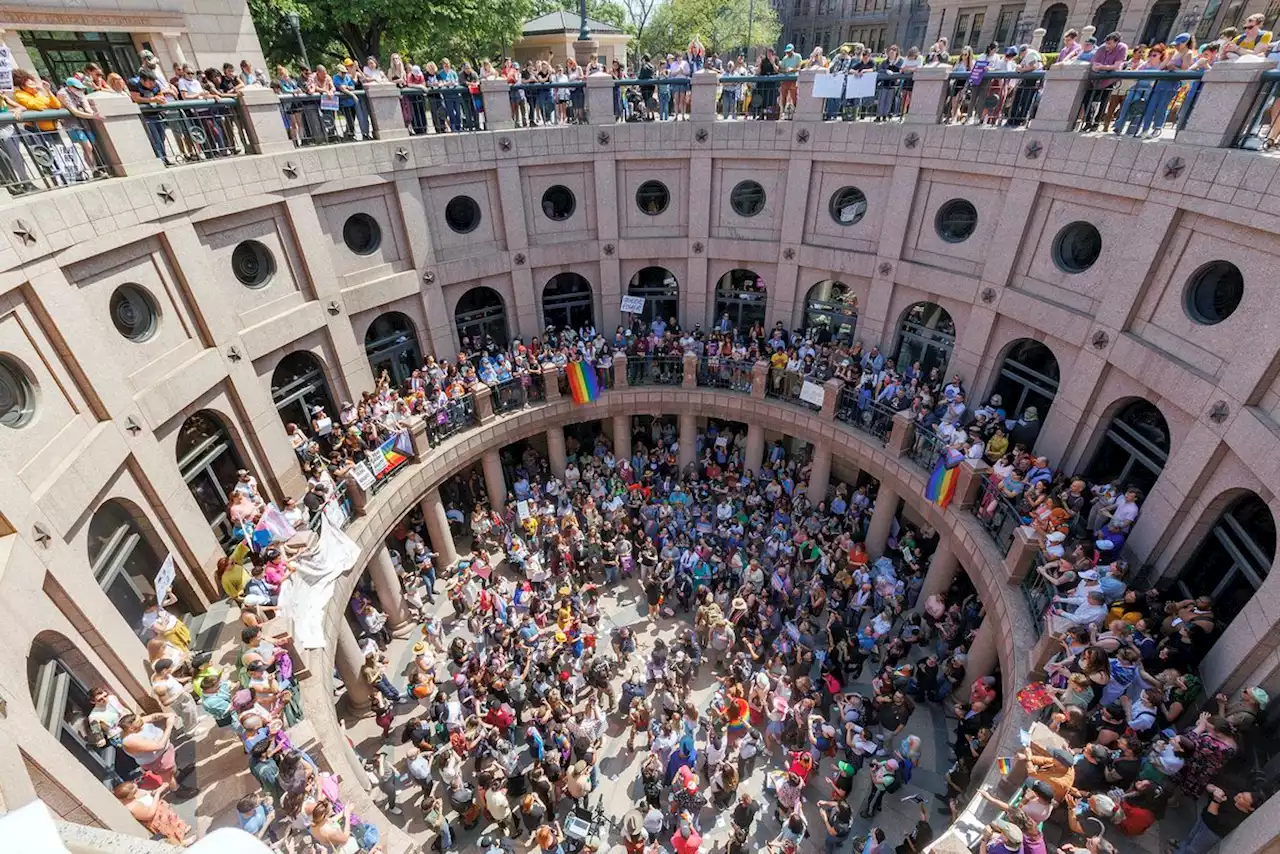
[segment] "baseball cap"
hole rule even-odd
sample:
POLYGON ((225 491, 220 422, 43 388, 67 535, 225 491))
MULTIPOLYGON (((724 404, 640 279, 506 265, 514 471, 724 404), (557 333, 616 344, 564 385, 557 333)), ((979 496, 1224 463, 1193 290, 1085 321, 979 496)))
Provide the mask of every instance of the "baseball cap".
POLYGON ((1184 32, 1177 35, 1173 40, 1173 44, 1176 45, 1185 44, 1190 42, 1192 37, 1189 33, 1184 32))
POLYGON ((794 50, 794 45, 790 43, 789 43, 784 47, 784 52, 789 52, 794 50))
POLYGON ((77 88, 82 90, 86 88, 85 84, 75 76, 66 78, 65 85, 69 87, 77 88))
POLYGON ((1006 56, 1017 56, 1018 52, 1017 48, 1010 46, 1005 49, 1004 54, 1006 56))

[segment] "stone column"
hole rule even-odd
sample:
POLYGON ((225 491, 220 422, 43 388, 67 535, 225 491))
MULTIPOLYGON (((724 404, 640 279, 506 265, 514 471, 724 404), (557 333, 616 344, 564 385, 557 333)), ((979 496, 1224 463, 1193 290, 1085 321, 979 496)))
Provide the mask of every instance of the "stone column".
POLYGON ((161 34, 167 47, 172 60, 180 64, 186 64, 188 60, 186 57, 180 41, 181 35, 180 33, 165 32, 161 34))
POLYGON ((821 417, 829 421, 834 420, 839 407, 839 403, 844 383, 842 379, 834 378, 824 382, 824 393, 821 417))
POLYGON ((369 83, 364 86, 371 123, 377 139, 383 141, 407 138, 409 134, 401 108, 401 94, 398 86, 390 83, 369 83))
POLYGON ((914 611, 921 612, 927 599, 936 593, 946 593, 959 570, 959 562, 947 538, 941 538, 931 559, 914 611))
POLYGON ((757 423, 749 423, 746 441, 744 467, 754 473, 758 473, 762 466, 763 462, 765 443, 764 429, 757 423))
POLYGON ((692 120, 699 121, 714 122, 716 118, 716 90, 719 77, 714 71, 702 70, 692 74, 691 90, 692 94, 691 114, 692 120))
POLYGON ((482 466, 489 500, 491 508, 500 512, 505 507, 507 491, 507 487, 498 450, 492 449, 485 452, 482 457, 482 466))
POLYGON ((628 367, 628 360, 625 353, 615 353, 613 357, 613 389, 629 388, 628 367))
POLYGON ((960 703, 967 697, 974 682, 978 679, 993 674, 998 663, 997 639, 997 631, 994 620, 983 620, 976 633, 967 655, 965 676, 955 695, 960 703))
POLYGON ((1035 131, 1066 132, 1074 129, 1084 95, 1088 89, 1091 66, 1086 63, 1070 63, 1063 65, 1055 65, 1047 72, 1043 82, 1040 104, 1036 110, 1035 131))
POLYGON ((515 126, 511 118, 509 95, 510 85, 505 79, 481 80, 480 86, 485 118, 485 130, 509 130, 515 126))
MULTIPOLYGON (((614 80, 611 75, 601 72, 587 76, 585 86, 585 101, 587 112, 587 120, 591 125, 608 127, 615 124, 614 106, 613 102, 614 94, 614 80)), ((579 65, 584 65, 580 59, 579 65)))
POLYGON ((421 505, 432 548, 438 554, 435 563, 438 570, 452 566, 459 559, 441 495, 437 488, 426 492, 421 505))
POLYGON ((961 462, 954 500, 957 510, 967 510, 980 500, 983 482, 990 474, 991 470, 989 465, 982 461, 973 461, 967 459, 961 462))
POLYGON ((904 411, 896 414, 893 418, 891 429, 885 448, 886 453, 893 458, 901 457, 906 454, 911 447, 914 439, 914 422, 909 413, 904 411))
POLYGON ((814 452, 807 489, 808 499, 815 505, 826 500, 829 485, 832 459, 832 449, 829 441, 822 441, 814 445, 814 452))
POLYGON ((1200 84, 1201 87, 1185 126, 1177 135, 1179 144, 1197 145, 1209 148, 1219 148, 1231 145, 1247 118, 1256 96, 1263 72, 1272 66, 1253 57, 1243 57, 1235 60, 1219 62, 1205 72, 1200 84))
POLYGON ((954 69, 950 64, 943 64, 935 66, 923 66, 915 70, 912 75, 913 85, 910 107, 903 120, 904 125, 936 125, 940 123, 943 113, 946 108, 949 92, 949 78, 954 69))
POLYGON ((754 363, 752 367, 752 381, 751 398, 758 400, 765 400, 768 381, 769 361, 761 360, 754 363))
POLYGON ((1022 526, 1015 530, 1012 544, 1004 561, 1004 567, 1009 583, 1020 583, 1030 570, 1035 558, 1040 550, 1040 541, 1034 536, 1028 533, 1022 526))
POLYGON ((629 461, 632 455, 632 415, 613 415, 613 435, 615 457, 619 460, 625 459, 629 461))
POLYGON ((546 434, 550 469, 553 475, 563 480, 567 466, 567 454, 565 438, 563 428, 555 426, 548 429, 546 434))
POLYGON ((341 678, 345 685, 348 706, 352 713, 360 717, 368 712, 371 705, 370 698, 373 688, 364 682, 359 675, 364 659, 359 643, 345 616, 339 619, 335 664, 341 678))
POLYGON ((368 567, 377 597, 382 609, 387 615, 389 628, 395 637, 407 637, 412 627, 409 622, 404 605, 402 590, 391 556, 386 546, 380 544, 374 548, 368 567))
POLYGON ((562 397, 559 384, 560 373, 559 369, 551 366, 541 368, 541 373, 543 380, 545 397, 548 403, 558 400, 562 397))
POLYGON ((825 99, 813 97, 814 80, 818 76, 827 74, 827 70, 813 68, 800 71, 797 83, 796 105, 793 119, 800 121, 821 121, 825 99))
POLYGON ((117 177, 144 175, 165 171, 165 165, 152 148, 137 105, 123 95, 96 93, 90 98, 98 115, 97 122, 100 126, 99 143, 102 147, 104 156, 117 177))
POLYGON ((281 120, 279 95, 269 88, 255 86, 246 88, 241 92, 240 105, 242 119, 254 153, 261 154, 273 154, 293 150, 294 146, 281 120))
POLYGON ((698 358, 694 353, 686 352, 682 358, 682 387, 689 388, 697 388, 698 358))
POLYGON ((896 491, 882 484, 879 490, 869 525, 865 544, 869 555, 874 558, 878 558, 885 550, 887 541, 900 497, 896 491))
POLYGON ((491 388, 484 383, 478 382, 473 387, 476 417, 479 424, 483 425, 492 421, 496 414, 493 405, 493 393, 491 388))
POLYGON ((679 446, 678 463, 681 473, 690 464, 695 462, 696 426, 696 416, 692 413, 681 413, 679 417, 679 446))

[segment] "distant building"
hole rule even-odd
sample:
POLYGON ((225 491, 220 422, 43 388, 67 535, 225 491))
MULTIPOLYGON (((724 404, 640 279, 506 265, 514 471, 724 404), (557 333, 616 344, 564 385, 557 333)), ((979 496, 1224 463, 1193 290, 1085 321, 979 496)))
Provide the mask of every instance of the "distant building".
POLYGON ((898 44, 904 52, 911 46, 927 49, 926 41, 929 6, 926 0, 776 0, 774 6, 782 24, 782 44, 791 43, 798 52, 806 55, 819 45, 830 55, 843 43, 856 42, 868 45, 878 53, 892 44, 898 44))
MULTIPOLYGON (((580 18, 576 13, 557 11, 539 17, 525 23, 522 28, 522 36, 512 44, 512 57, 522 65, 528 61, 549 59, 555 64, 563 64, 566 58, 574 56, 574 44, 579 38, 580 18)), ((625 64, 630 36, 615 26, 588 18, 591 40, 598 43, 597 53, 607 68, 615 60, 625 64)))

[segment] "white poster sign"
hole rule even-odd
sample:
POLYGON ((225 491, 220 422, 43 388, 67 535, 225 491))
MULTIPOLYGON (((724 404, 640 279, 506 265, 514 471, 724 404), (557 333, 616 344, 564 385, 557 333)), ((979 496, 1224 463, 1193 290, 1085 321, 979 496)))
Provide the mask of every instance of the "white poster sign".
POLYGON ((853 74, 849 74, 845 90, 845 99, 849 100, 874 97, 876 93, 877 74, 872 70, 867 70, 860 76, 853 74))
POLYGON ((367 490, 375 483, 375 476, 369 467, 366 462, 358 462, 352 468, 351 473, 359 486, 363 489, 367 490))
POLYGON ((526 500, 517 501, 518 518, 522 521, 527 520, 530 515, 530 511, 529 502, 526 500))
POLYGON ((814 97, 823 98, 841 98, 843 95, 846 73, 837 73, 819 74, 815 76, 812 93, 814 97))
POLYGON ((807 380, 803 382, 800 393, 800 399, 813 405, 819 407, 823 406, 825 390, 823 385, 807 380))
POLYGON ((621 298, 621 311, 631 313, 638 313, 642 312, 644 308, 645 298, 641 296, 634 296, 628 295, 621 298))
POLYGON ((0 44, 0 91, 9 92, 13 92, 13 71, 17 66, 11 48, 4 44, 0 44))
POLYGON ((172 587, 176 573, 176 565, 172 554, 168 554, 154 579, 154 584, 156 595, 156 599, 163 610, 165 599, 172 587))

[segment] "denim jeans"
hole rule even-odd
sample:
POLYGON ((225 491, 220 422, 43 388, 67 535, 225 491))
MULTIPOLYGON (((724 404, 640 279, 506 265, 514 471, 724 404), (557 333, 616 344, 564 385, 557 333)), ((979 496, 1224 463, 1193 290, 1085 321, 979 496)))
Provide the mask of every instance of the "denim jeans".
POLYGON ((347 133, 354 134, 354 128, 358 124, 362 139, 367 139, 370 135, 369 117, 363 101, 356 97, 354 104, 341 106, 341 110, 347 122, 347 133))
POLYGON ((450 132, 459 132, 462 128, 462 117, 461 98, 457 93, 447 92, 445 95, 445 106, 449 124, 450 132))
POLYGON ((738 100, 737 93, 726 90, 722 92, 721 103, 722 112, 725 119, 731 119, 736 116, 738 100))
POLYGON ((1174 854, 1205 854, 1221 841, 1221 837, 1212 832, 1204 823, 1202 818, 1197 818, 1196 823, 1177 848, 1174 854))
POLYGON ((670 96, 670 90, 666 87, 659 87, 659 119, 663 121, 669 119, 670 96))
POLYGON ((1181 84, 1177 81, 1168 81, 1162 80, 1156 82, 1142 118, 1135 133, 1144 133, 1150 129, 1160 129, 1164 124, 1167 117, 1169 106, 1179 90, 1181 84))
POLYGON ((393 702, 398 702, 401 696, 399 692, 385 675, 382 675, 375 686, 384 697, 393 702))
MULTIPOLYGON (((1138 123, 1129 121, 1129 114, 1135 103, 1146 99, 1151 95, 1152 83, 1148 81, 1137 81, 1127 93, 1116 115, 1113 130, 1118 135, 1122 135, 1127 124, 1132 124, 1135 129, 1138 123)), ((1136 135, 1137 130, 1131 130, 1132 134, 1136 135)))

